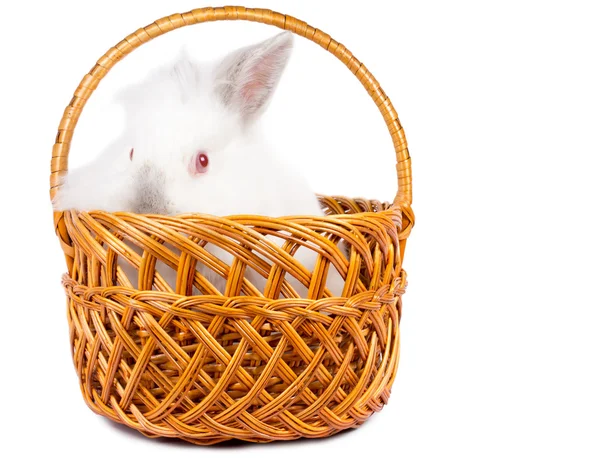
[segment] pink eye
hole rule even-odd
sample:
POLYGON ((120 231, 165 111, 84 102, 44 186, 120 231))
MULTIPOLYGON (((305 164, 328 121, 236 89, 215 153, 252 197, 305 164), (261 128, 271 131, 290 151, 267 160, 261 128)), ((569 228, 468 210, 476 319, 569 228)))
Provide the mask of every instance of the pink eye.
POLYGON ((133 161, 134 148, 131 148, 129 155, 130 162, 132 159, 133 161))
POLYGON ((205 153, 199 152, 192 160, 190 166, 190 172, 193 174, 197 174, 206 173, 208 170, 209 162, 209 158, 205 153))

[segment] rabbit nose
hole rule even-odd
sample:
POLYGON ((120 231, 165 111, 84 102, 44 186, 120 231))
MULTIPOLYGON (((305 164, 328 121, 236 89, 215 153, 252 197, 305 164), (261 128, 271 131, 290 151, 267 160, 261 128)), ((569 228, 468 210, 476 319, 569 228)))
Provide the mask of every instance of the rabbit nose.
POLYGON ((166 197, 166 177, 165 172, 146 162, 136 173, 134 182, 135 194, 132 211, 143 214, 169 214, 168 203, 166 197))

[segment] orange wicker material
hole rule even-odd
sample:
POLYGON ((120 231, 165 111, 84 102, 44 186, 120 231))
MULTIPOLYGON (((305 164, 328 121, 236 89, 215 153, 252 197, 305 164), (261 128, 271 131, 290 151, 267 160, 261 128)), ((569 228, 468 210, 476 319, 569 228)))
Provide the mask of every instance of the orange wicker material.
POLYGON ((68 211, 55 213, 55 228, 67 261, 68 273, 63 277, 73 358, 85 401, 93 411, 151 436, 177 437, 203 446, 235 438, 254 442, 323 437, 358 426, 387 403, 399 361, 401 298, 407 281, 401 265, 406 241, 412 227, 410 160, 403 131, 392 104, 370 72, 345 47, 320 30, 294 18, 267 10, 228 7, 200 9, 165 17, 133 33, 108 51, 82 80, 62 118, 52 156, 50 196, 54 196, 67 169, 69 147, 78 118, 91 93, 116 62, 144 43, 178 27, 215 20, 247 20, 276 26, 312 40, 337 57, 360 80, 380 110, 394 143, 399 190, 393 204, 340 197, 320 197, 325 215, 275 218, 246 215, 219 217, 197 214, 169 216, 122 213, 68 211), (195 267, 201 262, 227 279, 225 294, 221 294, 195 267), (333 296, 326 287, 327 271, 334 267, 346 281, 341 297, 333 296), (312 272, 293 257, 301 245, 313 249, 319 256, 312 272), (178 272, 175 290, 156 272, 157 261, 178 272), (117 262, 124 257, 138 270, 137 284, 132 284, 117 262), (263 291, 248 281, 244 272, 253 268, 267 280, 263 291), (230 266, 211 253, 205 246, 215 246, 234 255, 230 266), (300 298, 288 280, 293 276, 309 290, 300 298), (273 242, 272 237, 284 239, 282 243, 273 242), (191 295, 194 287, 203 294, 191 295))

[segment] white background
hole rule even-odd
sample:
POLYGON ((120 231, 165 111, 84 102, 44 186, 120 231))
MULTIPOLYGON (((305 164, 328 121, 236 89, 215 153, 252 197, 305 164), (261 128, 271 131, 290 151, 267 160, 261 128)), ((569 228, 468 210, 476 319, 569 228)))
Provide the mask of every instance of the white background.
MULTIPOLYGON (((147 439, 110 423, 86 409, 71 361, 60 274, 66 269, 53 229, 47 190, 51 147, 62 112, 82 76, 108 48, 137 28, 167 14, 207 5, 200 1, 89 2, 56 0, 2 4, 1 52, 2 229, 1 233, 2 335, 1 404, 3 466, 289 466, 349 466, 437 467, 548 466, 591 467, 600 465, 600 233, 599 224, 600 32, 597 2, 471 1, 251 1, 246 5, 269 7, 295 16, 325 30, 352 50, 373 72, 396 105, 407 134, 413 160, 416 224, 404 259, 410 283, 404 302, 401 363, 390 404, 361 428, 327 440, 207 448, 147 439)), ((298 40, 292 61, 267 117, 274 143, 305 169, 317 191, 391 199, 394 193, 393 151, 384 123, 355 78, 331 56, 305 40, 298 40)), ((219 23, 185 29, 148 44, 117 66, 97 91, 83 115, 74 144, 73 166, 88 159, 118 130, 122 116, 110 100, 111 92, 189 43, 194 54, 213 56, 276 32, 266 26, 219 23)))

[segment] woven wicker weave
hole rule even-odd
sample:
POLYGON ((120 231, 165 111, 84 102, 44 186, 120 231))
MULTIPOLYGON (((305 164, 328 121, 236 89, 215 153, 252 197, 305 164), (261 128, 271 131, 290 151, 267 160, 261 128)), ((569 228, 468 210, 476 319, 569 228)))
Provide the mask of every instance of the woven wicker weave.
POLYGON ((406 240, 412 227, 410 160, 402 127, 393 106, 371 73, 343 46, 328 35, 292 17, 266 10, 229 7, 200 9, 167 17, 136 31, 108 51, 82 80, 61 120, 51 163, 51 197, 56 192, 67 169, 69 146, 80 113, 95 88, 116 62, 144 43, 178 27, 215 20, 246 20, 278 26, 311 40, 338 57, 362 83, 383 115, 395 148, 399 189, 393 204, 340 197, 320 197, 326 216, 271 218, 256 216, 233 216, 222 218, 204 215, 167 216, 75 211, 55 213, 55 228, 66 258, 69 274, 63 276, 73 357, 85 401, 93 411, 151 436, 177 437, 197 444, 211 444, 230 439, 264 442, 309 437, 324 437, 359 425, 387 402, 398 365, 401 298, 406 282, 402 261, 406 240), (223 296, 196 270, 197 261, 208 265, 228 280, 223 296), (328 268, 336 268, 346 281, 342 297, 333 297, 325 286, 328 268), (300 245, 309 246, 320 255, 312 273, 292 256, 300 245), (154 271, 157 260, 178 271, 175 291, 154 271), (138 285, 132 285, 116 262, 124 256, 139 270, 138 285), (205 250, 207 244, 217 245, 235 255, 229 266, 205 250), (260 272, 268 281, 261 292, 243 276, 247 267, 260 272), (285 278, 291 274, 308 288, 308 297, 300 298, 285 278), (267 240, 265 233, 286 239, 281 247, 267 240), (142 256, 131 248, 131 243, 143 249, 142 256), (193 286, 205 294, 191 296, 193 286))

